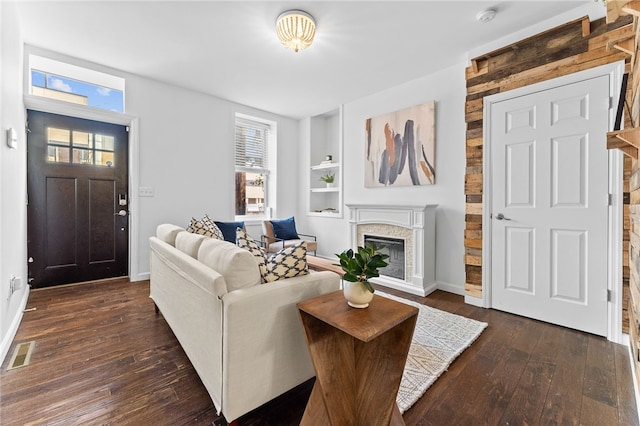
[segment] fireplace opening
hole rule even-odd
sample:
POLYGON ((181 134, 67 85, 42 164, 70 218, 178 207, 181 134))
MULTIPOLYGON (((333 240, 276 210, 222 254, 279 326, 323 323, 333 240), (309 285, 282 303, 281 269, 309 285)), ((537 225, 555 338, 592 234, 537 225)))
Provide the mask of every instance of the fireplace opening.
POLYGON ((379 247, 383 247, 379 252, 388 254, 390 256, 387 260, 388 266, 379 269, 380 275, 396 278, 401 280, 405 280, 405 255, 404 240, 400 239, 368 235, 364 235, 364 243, 365 247, 370 247, 372 243, 379 247))

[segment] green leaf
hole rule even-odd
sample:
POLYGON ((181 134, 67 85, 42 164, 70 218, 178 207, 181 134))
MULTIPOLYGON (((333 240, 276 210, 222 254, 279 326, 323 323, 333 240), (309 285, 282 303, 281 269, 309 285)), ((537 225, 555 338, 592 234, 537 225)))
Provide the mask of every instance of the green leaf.
POLYGON ((345 272, 343 279, 350 282, 356 282, 358 281, 357 276, 349 272, 345 272))

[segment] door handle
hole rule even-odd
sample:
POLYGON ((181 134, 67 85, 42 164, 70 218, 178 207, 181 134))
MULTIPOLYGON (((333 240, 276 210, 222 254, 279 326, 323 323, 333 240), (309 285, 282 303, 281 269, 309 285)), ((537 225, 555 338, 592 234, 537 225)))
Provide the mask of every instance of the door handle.
POLYGON ((122 209, 120 210, 116 213, 114 213, 114 216, 123 216, 121 217, 127 216, 128 212, 126 210, 122 209))
POLYGON ((496 216, 496 219, 499 220, 512 220, 509 218, 505 217, 502 213, 498 213, 496 216))

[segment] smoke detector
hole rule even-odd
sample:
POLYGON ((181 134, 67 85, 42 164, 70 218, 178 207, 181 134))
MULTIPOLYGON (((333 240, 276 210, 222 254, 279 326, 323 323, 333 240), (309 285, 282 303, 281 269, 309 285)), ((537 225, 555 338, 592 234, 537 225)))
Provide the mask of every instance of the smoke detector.
POLYGON ((497 12, 496 9, 491 8, 482 11, 477 14, 476 17, 477 21, 482 23, 486 23, 492 20, 495 16, 497 12))

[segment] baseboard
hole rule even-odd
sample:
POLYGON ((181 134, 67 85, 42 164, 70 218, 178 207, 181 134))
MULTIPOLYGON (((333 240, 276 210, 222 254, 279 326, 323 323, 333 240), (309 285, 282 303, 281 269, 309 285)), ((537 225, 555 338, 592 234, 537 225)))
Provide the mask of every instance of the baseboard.
POLYGON ((628 334, 622 333, 622 343, 620 344, 626 345, 628 349, 629 359, 631 370, 632 380, 634 389, 634 393, 636 401, 636 405, 639 409, 637 410, 640 423, 640 394, 638 386, 638 382, 636 379, 638 373, 635 366, 633 350, 628 334))
POLYGON ((6 334, 2 340, 0 344, 0 365, 3 363, 6 356, 17 333, 20 324, 24 314, 29 295, 30 287, 26 286, 23 296, 16 314, 6 334))
POLYGON ((135 277, 131 276, 130 279, 131 282, 142 281, 151 279, 150 278, 150 272, 145 272, 147 273, 140 273, 135 277))
POLYGON ((459 295, 464 296, 465 294, 464 287, 459 286, 449 283, 442 282, 438 282, 437 285, 437 289, 440 290, 459 295))
POLYGON ((464 296, 465 300, 465 303, 468 304, 479 307, 485 307, 484 304, 484 300, 481 298, 476 297, 467 295, 464 296))

